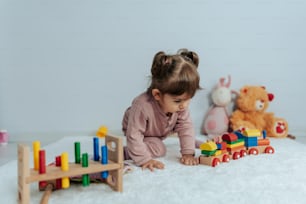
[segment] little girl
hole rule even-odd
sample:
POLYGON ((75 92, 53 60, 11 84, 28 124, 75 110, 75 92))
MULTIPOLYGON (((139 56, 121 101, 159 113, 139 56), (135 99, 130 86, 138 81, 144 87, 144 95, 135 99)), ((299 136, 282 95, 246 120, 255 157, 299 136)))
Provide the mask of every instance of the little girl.
POLYGON ((172 133, 177 133, 180 143, 180 151, 182 155, 180 159, 181 163, 187 165, 198 165, 198 160, 195 156, 195 135, 193 126, 188 108, 191 99, 200 88, 199 82, 200 78, 197 69, 199 61, 198 55, 194 52, 184 49, 180 49, 176 55, 167 55, 163 52, 158 52, 154 57, 151 72, 151 84, 147 91, 138 96, 133 100, 132 104, 125 112, 122 123, 122 128, 124 133, 127 138, 127 145, 124 149, 124 158, 133 160, 136 165, 140 166, 144 169, 149 168, 152 172, 155 168, 160 169, 164 169, 164 164, 154 158, 165 156, 166 152, 166 148, 163 141, 166 137, 172 133))

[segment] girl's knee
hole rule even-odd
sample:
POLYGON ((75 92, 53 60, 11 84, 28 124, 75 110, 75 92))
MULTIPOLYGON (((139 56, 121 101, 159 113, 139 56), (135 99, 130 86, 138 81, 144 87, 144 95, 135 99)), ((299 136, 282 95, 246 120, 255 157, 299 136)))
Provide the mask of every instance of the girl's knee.
POLYGON ((162 141, 158 138, 153 138, 155 139, 150 139, 145 142, 147 145, 147 146, 153 157, 162 157, 166 155, 166 147, 162 141))
POLYGON ((164 144, 162 142, 159 146, 158 144, 158 148, 157 146, 155 153, 154 151, 154 156, 157 157, 162 157, 166 155, 166 148, 164 144))

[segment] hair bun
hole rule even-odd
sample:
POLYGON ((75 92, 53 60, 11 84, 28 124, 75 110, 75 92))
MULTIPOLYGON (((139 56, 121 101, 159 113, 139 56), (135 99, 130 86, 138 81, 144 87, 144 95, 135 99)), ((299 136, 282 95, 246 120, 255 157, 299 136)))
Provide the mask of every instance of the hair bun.
POLYGON ((152 76, 159 78, 165 75, 167 75, 168 72, 172 72, 171 71, 172 58, 167 55, 162 51, 156 53, 154 57, 151 72, 152 76))
POLYGON ((197 68, 199 63, 199 58, 197 54, 196 53, 185 48, 181 48, 183 49, 179 49, 177 53, 182 56, 186 59, 191 61, 192 62, 196 65, 197 68))

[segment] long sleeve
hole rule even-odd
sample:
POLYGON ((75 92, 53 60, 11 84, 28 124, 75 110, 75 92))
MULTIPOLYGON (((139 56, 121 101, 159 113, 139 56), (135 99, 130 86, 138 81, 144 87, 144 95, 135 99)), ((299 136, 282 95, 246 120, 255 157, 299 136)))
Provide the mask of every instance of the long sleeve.
POLYGON ((181 154, 194 154, 195 152, 195 133, 190 114, 188 110, 186 110, 178 115, 177 123, 174 129, 178 134, 178 135, 180 142, 181 154))
POLYGON ((131 107, 128 111, 129 111, 128 115, 126 131, 127 142, 127 146, 129 154, 135 163, 137 165, 141 165, 152 159, 150 154, 144 142, 144 134, 146 130, 147 122, 146 116, 145 116, 143 108, 139 105, 136 104, 131 107))

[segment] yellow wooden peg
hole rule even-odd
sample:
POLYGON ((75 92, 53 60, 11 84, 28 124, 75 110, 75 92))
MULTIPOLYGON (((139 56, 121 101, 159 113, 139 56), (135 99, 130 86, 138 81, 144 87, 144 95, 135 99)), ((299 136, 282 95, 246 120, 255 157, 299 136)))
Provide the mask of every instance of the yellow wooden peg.
MULTIPOLYGON (((61 167, 62 171, 68 171, 69 169, 68 154, 69 153, 65 152, 61 154, 61 167)), ((69 188, 70 184, 70 182, 69 177, 65 177, 63 178, 62 179, 62 188, 69 188)))
POLYGON ((35 141, 32 143, 33 147, 33 157, 34 165, 34 169, 37 170, 39 169, 39 157, 40 143, 39 141, 35 141))

